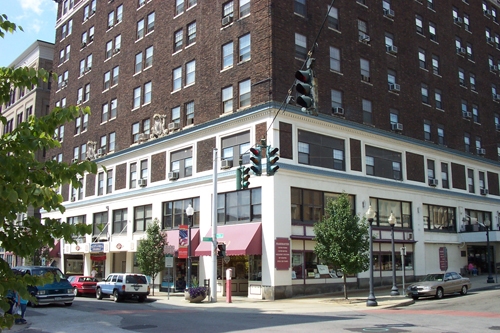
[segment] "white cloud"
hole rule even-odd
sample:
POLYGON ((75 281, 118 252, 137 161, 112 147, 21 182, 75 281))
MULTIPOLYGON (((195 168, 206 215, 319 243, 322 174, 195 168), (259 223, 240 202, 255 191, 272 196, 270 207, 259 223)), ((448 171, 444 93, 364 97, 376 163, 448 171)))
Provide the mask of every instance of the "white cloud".
POLYGON ((19 3, 23 10, 26 11, 30 10, 34 12, 38 15, 41 15, 45 6, 48 5, 50 0, 18 0, 19 3))
POLYGON ((31 24, 30 28, 32 29, 29 29, 33 31, 37 34, 39 33, 44 23, 38 20, 34 20, 31 24))

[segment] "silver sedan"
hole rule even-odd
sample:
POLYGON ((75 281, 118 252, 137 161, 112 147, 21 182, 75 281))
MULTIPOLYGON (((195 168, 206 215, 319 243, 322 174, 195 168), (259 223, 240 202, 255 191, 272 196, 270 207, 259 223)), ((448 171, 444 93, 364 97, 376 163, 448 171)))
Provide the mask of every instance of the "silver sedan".
POLYGON ((446 273, 428 274, 422 281, 411 284, 406 290, 406 295, 416 300, 420 297, 433 296, 440 299, 446 294, 451 294, 459 292, 461 295, 466 295, 471 286, 470 278, 465 278, 455 272, 448 272, 446 273))

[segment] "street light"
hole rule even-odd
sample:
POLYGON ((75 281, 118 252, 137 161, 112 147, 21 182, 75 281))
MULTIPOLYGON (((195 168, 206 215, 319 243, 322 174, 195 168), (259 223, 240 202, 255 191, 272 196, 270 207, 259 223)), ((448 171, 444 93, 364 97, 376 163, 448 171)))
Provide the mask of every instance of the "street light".
POLYGON ((191 233, 192 221, 192 217, 194 213, 194 209, 190 203, 186 209, 186 214, 188 217, 189 222, 188 227, 188 245, 187 266, 187 273, 188 277, 187 282, 187 287, 190 288, 191 286, 191 233))
POLYGON ((487 258, 488 274, 487 283, 494 283, 494 280, 491 274, 490 254, 489 234, 489 229, 491 225, 491 221, 487 219, 487 220, 484 221, 484 224, 486 228, 487 242, 487 258))
POLYGON ((392 282, 393 284, 390 295, 392 296, 396 296, 400 295, 398 288, 396 284, 395 260, 395 254, 394 233, 394 227, 396 223, 396 218, 392 212, 391 213, 388 220, 388 221, 391 227, 391 235, 392 255, 392 282))
POLYGON ((370 254, 369 263, 370 261, 369 274, 369 287, 370 289, 368 298, 366 304, 368 306, 377 306, 378 304, 375 297, 374 293, 373 280, 373 247, 372 228, 372 224, 375 216, 375 212, 370 205, 367 212, 365 214, 366 217, 369 222, 369 238, 370 254))

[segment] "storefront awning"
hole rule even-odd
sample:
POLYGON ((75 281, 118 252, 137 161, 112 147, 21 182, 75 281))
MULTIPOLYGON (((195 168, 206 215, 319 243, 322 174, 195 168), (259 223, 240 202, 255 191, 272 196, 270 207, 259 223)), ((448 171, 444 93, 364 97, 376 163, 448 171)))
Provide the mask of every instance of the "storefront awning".
MULTIPOLYGON (((260 221, 259 223, 253 223, 233 225, 217 226, 217 234, 222 234, 223 237, 216 239, 220 242, 224 242, 226 245, 226 255, 230 256, 239 255, 255 255, 262 254, 262 229, 260 221)), ((211 256, 212 242, 202 241, 195 251, 195 256, 211 256)), ((212 237, 212 230, 210 229, 206 235, 206 237, 212 237)))
MULTIPOLYGON (((178 229, 176 230, 168 230, 167 233, 167 239, 168 245, 173 246, 174 246, 175 251, 177 254, 179 247, 179 231, 178 229)), ((198 246, 200 242, 200 235, 199 228, 192 228, 191 231, 191 242, 192 256, 194 256, 194 251, 198 246)))

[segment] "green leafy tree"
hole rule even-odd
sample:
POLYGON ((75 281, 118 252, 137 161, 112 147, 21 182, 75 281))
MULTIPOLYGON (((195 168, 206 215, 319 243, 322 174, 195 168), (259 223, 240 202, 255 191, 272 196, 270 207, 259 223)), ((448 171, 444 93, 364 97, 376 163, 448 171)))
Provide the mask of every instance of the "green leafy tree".
POLYGON ((360 220, 359 216, 352 214, 349 199, 347 193, 342 193, 337 200, 329 200, 325 209, 325 214, 322 220, 314 224, 314 228, 316 244, 315 247, 315 252, 323 263, 327 264, 336 268, 343 272, 344 298, 348 300, 347 289, 346 276, 356 274, 367 270, 369 266, 369 230, 364 218, 360 220))
MULTIPOLYGON (((39 158, 44 152, 61 146, 53 136, 58 127, 71 121, 83 113, 90 114, 90 109, 71 106, 67 108, 56 108, 46 116, 36 118, 32 116, 11 132, 0 136, 0 201, 0 244, 7 251, 11 251, 22 258, 34 258, 34 254, 54 245, 54 239, 63 239, 68 242, 73 242, 73 235, 84 235, 91 232, 91 225, 71 225, 56 219, 42 218, 36 214, 32 216, 25 214, 31 206, 35 210, 42 209, 48 212, 56 210, 64 213, 63 198, 56 190, 61 186, 69 184, 76 188, 83 186, 78 178, 86 173, 97 173, 97 165, 89 161, 69 164, 50 160, 44 161, 39 158), (27 216, 20 221, 19 216, 27 216)), ((8 102, 11 88, 31 89, 41 83, 57 77, 43 69, 38 69, 23 67, 17 69, 0 67, 0 105, 8 102)), ((7 262, 0 258, 0 308, 5 311, 10 308, 6 297, 9 290, 17 290, 23 298, 35 301, 28 293, 27 285, 38 285, 50 281, 53 277, 18 276, 14 275, 7 262)), ((14 33, 18 27, 7 19, 7 15, 0 15, 0 37, 4 37, 5 33, 14 33)), ((13 326, 13 315, 0 315, 0 329, 13 326)), ((1 124, 6 125, 6 118, 0 114, 1 124)))
MULTIPOLYGON (((136 254, 139 267, 143 274, 151 276, 153 281, 155 281, 156 277, 165 267, 165 257, 164 250, 166 245, 168 245, 166 237, 166 232, 161 231, 159 220, 155 218, 152 224, 147 227, 146 232, 147 237, 141 241, 136 254)), ((154 294, 154 284, 153 286, 153 296, 154 294)))

